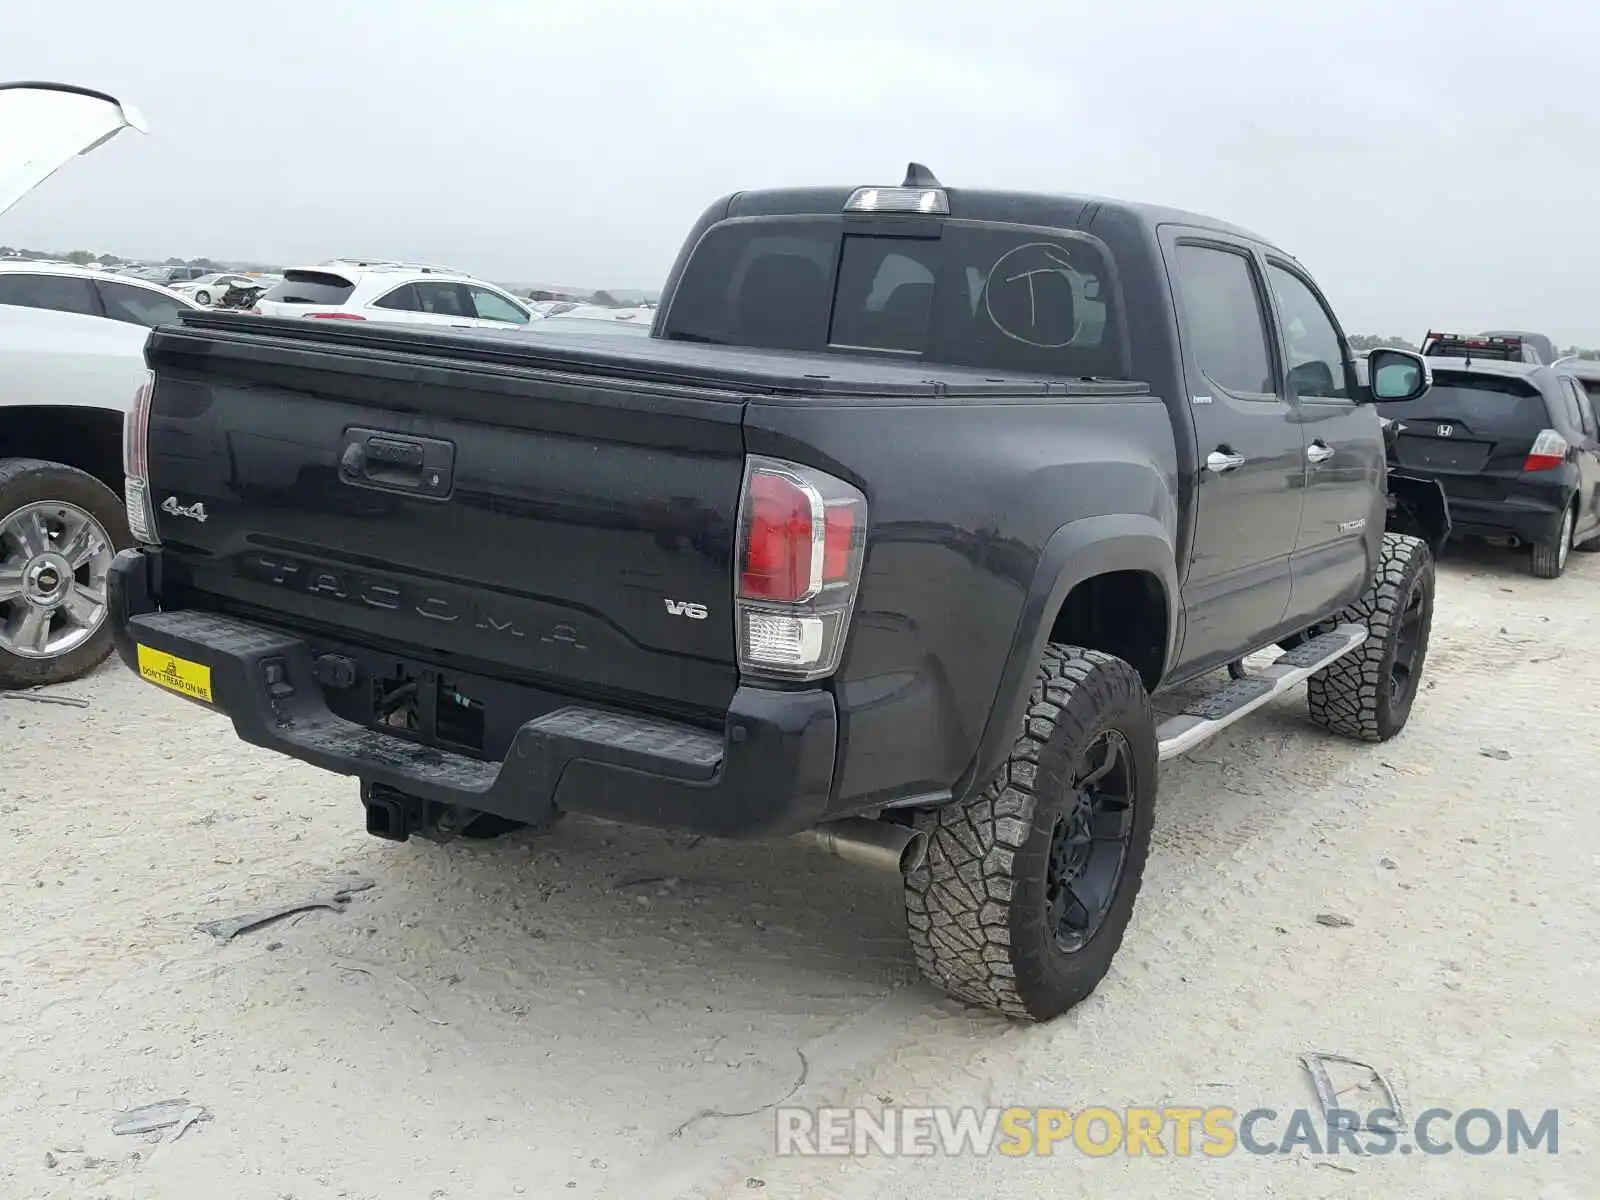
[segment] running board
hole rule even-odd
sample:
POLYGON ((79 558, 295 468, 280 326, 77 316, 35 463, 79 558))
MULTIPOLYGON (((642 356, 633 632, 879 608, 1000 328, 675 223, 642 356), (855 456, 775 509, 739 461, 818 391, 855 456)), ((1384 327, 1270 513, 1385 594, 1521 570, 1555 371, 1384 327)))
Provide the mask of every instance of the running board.
POLYGON ((1364 625, 1344 624, 1280 655, 1269 665, 1218 690, 1191 701, 1181 713, 1164 721, 1158 728, 1159 757, 1163 761, 1189 751, 1330 664, 1364 645, 1369 633, 1364 625))

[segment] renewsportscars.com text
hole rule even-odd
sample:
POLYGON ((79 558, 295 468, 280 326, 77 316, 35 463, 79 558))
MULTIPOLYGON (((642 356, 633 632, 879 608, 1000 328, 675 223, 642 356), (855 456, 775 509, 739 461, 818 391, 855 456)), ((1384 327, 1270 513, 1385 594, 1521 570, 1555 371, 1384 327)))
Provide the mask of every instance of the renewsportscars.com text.
POLYGON ((1074 1153, 1094 1157, 1222 1157, 1234 1154, 1405 1155, 1558 1153, 1559 1110, 1427 1109, 1408 1122, 1393 1111, 1251 1109, 1171 1105, 1159 1107, 1011 1108, 779 1108, 776 1112, 776 1153, 784 1156, 942 1156, 998 1154, 1016 1156, 1074 1153))

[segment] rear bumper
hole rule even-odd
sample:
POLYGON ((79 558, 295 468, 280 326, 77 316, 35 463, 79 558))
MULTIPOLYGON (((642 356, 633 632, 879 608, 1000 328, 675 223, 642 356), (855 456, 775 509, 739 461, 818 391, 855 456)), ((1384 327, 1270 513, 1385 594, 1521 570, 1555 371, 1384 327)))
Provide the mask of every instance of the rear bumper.
POLYGON ((721 837, 782 836, 817 825, 829 802, 837 740, 837 717, 832 693, 820 690, 786 691, 739 687, 720 736, 686 724, 571 704, 522 724, 502 762, 494 762, 430 746, 340 717, 328 707, 309 645, 295 635, 200 610, 156 612, 150 573, 158 558, 139 549, 117 555, 107 589, 117 653, 130 668, 140 673, 139 646, 201 665, 208 673, 209 701, 188 697, 228 716, 241 740, 434 803, 467 807, 517 820, 538 819, 553 803, 564 809, 620 822, 721 837))
POLYGON ((1543 489, 1519 488, 1513 495, 1503 500, 1485 500, 1451 497, 1449 501, 1453 533, 1464 536, 1497 537, 1513 536, 1528 544, 1554 538, 1565 506, 1570 502, 1569 494, 1558 488, 1543 489))
POLYGON ((1497 538, 1515 537, 1526 544, 1554 538, 1563 511, 1570 502, 1578 483, 1576 472, 1570 465, 1548 471, 1510 475, 1483 474, 1471 475, 1437 472, 1396 465, 1391 459, 1390 475, 1438 485, 1447 502, 1450 535, 1497 538))

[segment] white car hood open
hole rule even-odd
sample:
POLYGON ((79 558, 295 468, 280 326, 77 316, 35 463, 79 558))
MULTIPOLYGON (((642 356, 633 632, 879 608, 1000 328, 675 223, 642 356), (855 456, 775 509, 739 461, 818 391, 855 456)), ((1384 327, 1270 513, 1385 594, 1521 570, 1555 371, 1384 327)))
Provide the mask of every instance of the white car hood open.
POLYGON ((8 209, 71 158, 88 153, 128 127, 144 134, 149 130, 140 112, 109 95, 65 84, 29 82, 23 83, 0 83, 0 214, 8 209))

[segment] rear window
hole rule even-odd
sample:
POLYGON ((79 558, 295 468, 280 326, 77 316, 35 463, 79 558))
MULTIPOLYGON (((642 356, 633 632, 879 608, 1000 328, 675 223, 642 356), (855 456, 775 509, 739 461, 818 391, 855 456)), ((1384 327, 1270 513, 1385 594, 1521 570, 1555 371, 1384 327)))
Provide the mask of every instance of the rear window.
POLYGON ((341 276, 325 272, 289 270, 282 281, 271 288, 260 298, 278 303, 335 306, 345 303, 354 290, 354 283, 341 276))
POLYGON ((1544 398, 1535 386, 1525 380, 1450 373, 1435 373, 1432 389, 1417 401, 1376 405, 1382 415, 1403 422, 1418 419, 1457 422, 1471 433, 1488 435, 1523 434, 1533 437, 1550 423, 1544 398))
POLYGON ((1084 235, 947 221, 934 236, 895 236, 852 229, 853 222, 826 219, 805 221, 737 221, 713 227, 696 247, 679 281, 662 333, 670 339, 792 350, 871 352, 967 366, 1069 377, 1126 375, 1109 254, 1098 240, 1084 235))

